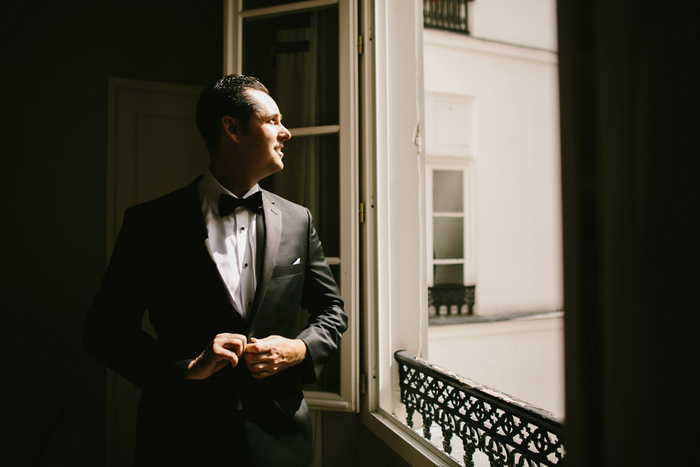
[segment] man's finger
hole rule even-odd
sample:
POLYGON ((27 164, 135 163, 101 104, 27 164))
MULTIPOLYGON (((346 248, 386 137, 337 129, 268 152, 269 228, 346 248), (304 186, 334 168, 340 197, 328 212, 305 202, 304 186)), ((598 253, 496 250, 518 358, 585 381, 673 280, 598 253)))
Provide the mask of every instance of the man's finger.
POLYGON ((235 367, 239 360, 239 355, 235 352, 233 352, 217 343, 212 346, 212 353, 214 354, 215 358, 229 360, 235 367))
POLYGON ((269 376, 276 373, 279 369, 278 367, 267 363, 259 363, 257 364, 247 364, 247 367, 253 376, 258 377, 264 377, 269 376))
POLYGON ((205 379, 220 370, 229 363, 234 367, 238 365, 241 356, 245 350, 246 342, 246 336, 238 334, 223 333, 217 335, 202 353, 196 358, 190 362, 186 371, 185 378, 190 379, 205 379))
POLYGON ((246 349, 246 337, 242 335, 236 334, 229 334, 225 333, 217 335, 214 341, 214 346, 219 346, 218 349, 224 349, 227 351, 233 351, 238 358, 246 349))
POLYGON ((257 353, 263 353, 269 351, 271 347, 270 343, 262 339, 251 338, 250 343, 246 345, 246 352, 257 353))
POLYGON ((255 362, 266 361, 270 360, 274 358, 271 349, 265 350, 256 347, 252 348, 252 349, 248 347, 242 357, 248 362, 255 362))

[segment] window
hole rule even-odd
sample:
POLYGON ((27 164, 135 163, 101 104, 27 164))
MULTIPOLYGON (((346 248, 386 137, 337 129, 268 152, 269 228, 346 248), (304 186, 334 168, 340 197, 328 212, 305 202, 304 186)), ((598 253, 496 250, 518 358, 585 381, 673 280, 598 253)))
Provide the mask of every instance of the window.
MULTIPOLYGON (((534 103, 530 108, 546 110, 551 100, 535 100, 533 93, 514 96, 508 90, 523 79, 508 74, 509 67, 496 66, 480 51, 497 46, 463 36, 458 38, 475 42, 473 56, 505 75, 506 91, 494 91, 491 81, 474 76, 472 69, 455 61, 455 36, 438 30, 441 48, 423 49, 422 4, 377 0, 362 4, 368 6, 362 17, 366 51, 362 58, 362 114, 364 199, 374 207, 364 230, 363 271, 365 329, 363 335, 367 342, 365 366, 369 383, 368 410, 363 412, 364 423, 413 465, 456 465, 446 456, 401 423, 406 417, 398 397, 398 371, 393 356, 398 349, 432 362, 433 351, 428 342, 433 329, 452 331, 452 326, 428 326, 428 289, 441 281, 476 285, 476 246, 488 245, 491 264, 479 268, 480 287, 484 279, 508 286, 538 280, 532 261, 519 263, 530 272, 509 280, 513 268, 501 267, 506 249, 536 257, 535 249, 521 245, 539 245, 544 239, 528 237, 522 222, 504 226, 493 221, 504 215, 496 209, 502 201, 525 203, 503 178, 515 172, 519 180, 536 180, 520 167, 524 166, 543 177, 551 170, 549 162, 530 166, 531 158, 519 157, 509 166, 498 165, 498 159, 483 154, 498 154, 504 144, 511 144, 514 134, 525 137, 516 156, 536 146, 527 138, 530 125, 549 112, 534 112, 524 125, 512 126, 504 118, 510 114, 488 112, 493 102, 504 105, 516 102, 534 103), (489 134, 488 146, 479 131, 478 180, 497 178, 497 182, 476 186, 475 107, 477 94, 480 112, 478 124, 494 121, 500 130, 489 134), (424 87, 423 60, 453 64, 463 74, 436 73, 439 67, 425 68, 425 83, 430 79, 431 88, 424 87), (477 187, 479 207, 500 215, 479 220, 479 243, 475 238, 477 187), (459 185, 461 177, 461 195, 447 200, 436 184, 459 185), (497 232, 505 232, 517 242, 503 243, 497 232), (486 107, 481 95, 496 99, 486 107), (473 92, 478 85, 489 93, 473 92)), ((503 294, 483 287, 495 314, 503 294)), ((531 50, 514 57, 517 65, 531 70, 531 50)), ((525 303, 526 294, 512 295, 517 304, 525 303)), ((467 353, 450 352, 465 361, 467 353)), ((508 58, 519 51, 507 49, 508 58)))
POLYGON ((475 300, 474 257, 472 245, 471 186, 471 161, 461 164, 449 163, 441 165, 428 162, 427 187, 426 192, 427 198, 428 224, 426 233, 428 249, 428 290, 429 314, 430 318, 473 314, 475 300))
MULTIPOLYGON (((305 388, 305 394, 310 407, 340 410, 357 410, 357 377, 358 281, 357 157, 356 112, 356 66, 354 13, 349 0, 316 2, 265 1, 258 2, 227 0, 226 11, 228 37, 225 68, 227 73, 240 73, 256 76, 267 86, 284 116, 284 123, 294 137, 285 144, 285 169, 262 181, 261 185, 290 200, 308 207, 311 212, 328 261, 339 285, 349 319, 349 328, 342 340, 340 352, 327 364, 321 377, 316 383, 305 388)), ((305 324, 307 317, 300 313, 299 328, 305 324)))
MULTIPOLYGON (((227 0, 226 72, 255 73, 269 83, 294 136, 287 150, 302 154, 295 162, 305 165, 294 172, 312 179, 287 184, 282 176, 269 180, 275 191, 303 189, 298 200, 314 209, 321 223, 318 228, 337 275, 353 328, 344 337, 336 374, 306 394, 311 406, 351 410, 358 407, 359 335, 362 331, 362 370, 366 383, 361 413, 365 424, 413 465, 453 465, 450 459, 402 423, 405 415, 398 391, 398 374, 394 351, 405 350, 418 357, 428 358, 428 288, 443 284, 475 285, 474 190, 473 138, 465 138, 464 121, 473 130, 470 92, 456 100, 443 89, 433 89, 434 96, 424 95, 423 70, 423 3, 382 0, 317 0, 304 2, 227 0), (431 129, 436 119, 426 117, 430 111, 456 116, 431 129), (295 115, 295 98, 308 102, 315 99, 313 107, 295 115), (461 196, 446 196, 441 187, 461 185, 461 196), (301 73, 291 80, 295 86, 287 86, 290 71, 282 72, 282 67, 301 73), (364 204, 364 223, 359 223, 357 213, 360 203, 364 204), (365 49, 357 61, 358 35, 365 49), (323 54, 337 46, 337 56, 323 54), (336 206, 337 220, 332 217, 336 206)), ((498 196, 481 196, 480 200, 498 201, 498 196)))
POLYGON ((432 190, 428 190, 432 195, 432 238, 433 252, 431 260, 432 266, 429 270, 429 285, 464 284, 464 275, 465 253, 464 246, 465 240, 464 188, 464 172, 459 170, 432 170, 432 190))
POLYGON ((396 350, 406 350, 415 356, 427 356, 427 300, 425 214, 425 156, 421 144, 423 132, 422 5, 417 2, 396 2, 384 0, 362 2, 362 33, 366 46, 361 59, 362 185, 362 197, 367 212, 363 226, 362 258, 364 371, 367 379, 367 391, 362 413, 364 424, 412 465, 453 465, 448 457, 422 439, 402 422, 405 417, 404 407, 399 398, 398 383, 398 367, 393 355, 396 350))

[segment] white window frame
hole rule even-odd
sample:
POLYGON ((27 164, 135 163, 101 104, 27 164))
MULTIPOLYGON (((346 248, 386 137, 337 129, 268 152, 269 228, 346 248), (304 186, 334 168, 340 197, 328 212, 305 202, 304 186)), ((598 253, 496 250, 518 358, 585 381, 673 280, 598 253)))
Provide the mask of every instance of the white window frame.
POLYGON ((400 400, 397 364, 393 353, 404 349, 416 356, 427 359, 427 336, 428 320, 427 305, 425 205, 425 157, 422 146, 424 120, 423 84, 422 1, 361 0, 362 35, 365 46, 361 61, 362 117, 362 194, 367 213, 363 227, 363 364, 367 379, 367 386, 362 413, 364 424, 413 466, 458 465, 448 456, 405 425, 402 420, 404 408, 400 400))
POLYGON ((358 201, 359 197, 357 105, 358 83, 356 38, 357 34, 357 6, 354 0, 315 0, 242 11, 242 0, 224 0, 224 74, 240 73, 242 69, 242 24, 244 18, 272 16, 309 10, 337 4, 339 15, 339 124, 304 128, 289 128, 292 135, 301 136, 331 134, 339 134, 340 160, 340 257, 327 257, 329 264, 339 266, 341 279, 341 293, 349 319, 349 326, 341 341, 340 351, 340 393, 305 391, 305 397, 310 408, 315 409, 355 412, 359 411, 359 254, 359 236, 358 201))
MULTIPOLYGON (((444 156, 438 157, 430 155, 427 159, 426 190, 426 224, 427 230, 426 234, 427 258, 428 265, 427 276, 428 287, 434 286, 434 274, 433 265, 438 264, 463 264, 463 285, 476 285, 476 267, 474 229, 473 194, 474 172, 474 159, 444 156), (462 171, 463 209, 461 216, 463 220, 463 256, 462 261, 442 260, 433 259, 434 232, 433 227, 434 212, 433 207, 433 174, 435 170, 454 171, 462 171)), ((446 213, 443 217, 461 217, 458 215, 450 216, 446 213)))

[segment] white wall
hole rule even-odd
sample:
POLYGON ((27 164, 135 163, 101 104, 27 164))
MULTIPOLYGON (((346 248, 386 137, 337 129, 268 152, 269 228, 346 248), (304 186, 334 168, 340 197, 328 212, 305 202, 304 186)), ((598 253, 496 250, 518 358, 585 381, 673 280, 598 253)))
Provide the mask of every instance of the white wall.
POLYGON ((477 0, 469 3, 469 24, 470 32, 473 37, 486 39, 555 51, 557 47, 556 20, 556 3, 552 0, 477 0))
MULTIPOLYGON (((467 266, 468 276, 476 285, 475 313, 482 316, 559 310, 563 308, 562 254, 558 93, 558 59, 556 51, 555 3, 551 0, 488 0, 469 3, 471 36, 429 29, 424 29, 424 75, 426 122, 426 154, 428 162, 461 161, 468 164, 472 185, 468 203, 471 208, 471 242, 472 264, 467 266)), ((429 361, 464 376, 560 415, 564 413, 563 321, 561 316, 556 318, 431 326, 428 331, 429 361)))
POLYGON ((430 362, 473 380, 561 416, 564 416, 564 373, 563 316, 545 318, 429 327, 430 362))
MULTIPOLYGON (((562 271, 557 81, 557 58, 555 53, 488 42, 449 32, 426 29, 424 33, 424 70, 426 109, 431 108, 430 100, 437 96, 453 95, 455 99, 470 97, 473 101, 473 130, 464 132, 462 138, 473 139, 470 143, 474 182, 472 191, 475 276, 477 298, 476 311, 480 316, 528 311, 549 311, 562 309, 562 271)), ((427 156, 441 156, 433 152, 435 135, 430 130, 448 125, 438 119, 452 117, 445 113, 427 114, 427 156)))

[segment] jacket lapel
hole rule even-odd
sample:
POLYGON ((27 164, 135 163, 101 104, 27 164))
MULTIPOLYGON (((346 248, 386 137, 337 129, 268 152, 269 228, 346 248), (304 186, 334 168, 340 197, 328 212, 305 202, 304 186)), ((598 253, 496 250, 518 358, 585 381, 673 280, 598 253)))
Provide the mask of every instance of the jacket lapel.
POLYGON ((282 212, 263 194, 263 212, 262 227, 260 221, 257 226, 257 244, 262 245, 260 239, 264 237, 264 246, 262 250, 262 258, 259 262, 260 267, 258 274, 257 284, 251 316, 251 322, 256 316, 264 299, 277 259, 280 243, 282 228, 282 212))
POLYGON ((213 268, 219 280, 220 284, 219 290, 223 299, 235 310, 235 316, 241 317, 236 308, 234 302, 223 279, 220 274, 213 255, 213 251, 209 240, 207 228, 202 211, 200 193, 198 185, 202 177, 200 176, 195 179, 186 189, 188 198, 188 208, 182 212, 189 216, 186 222, 187 225, 191 225, 197 229, 197 236, 202 254, 207 254, 209 258, 207 262, 207 267, 213 268))

